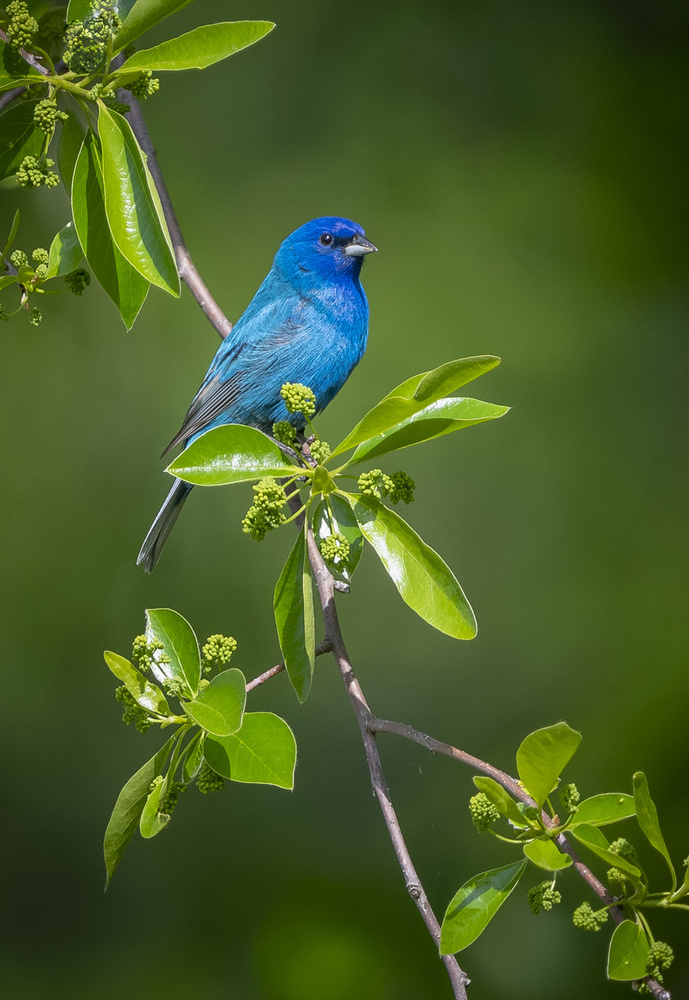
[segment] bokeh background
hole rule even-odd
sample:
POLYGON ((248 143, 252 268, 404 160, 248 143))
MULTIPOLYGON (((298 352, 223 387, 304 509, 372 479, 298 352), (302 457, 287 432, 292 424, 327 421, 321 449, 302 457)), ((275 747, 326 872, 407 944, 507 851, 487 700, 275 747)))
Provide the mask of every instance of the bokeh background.
MULTIPOLYGON (((411 374, 469 354, 499 353, 503 366, 471 387, 471 394, 514 407, 507 417, 392 458, 418 480, 410 521, 454 568, 478 613, 480 636, 464 645, 434 632, 404 606, 372 553, 364 558, 352 594, 338 602, 348 645, 374 712, 412 724, 513 772, 515 749, 528 731, 564 718, 585 736, 568 776, 585 793, 630 789, 633 770, 645 769, 677 864, 689 853, 687 625, 687 225, 685 136, 687 8, 677 2, 446 0, 345 5, 329 0, 198 1, 145 39, 152 43, 201 23, 230 18, 273 18, 279 27, 257 46, 203 73, 169 74, 145 112, 188 244, 206 280, 231 318, 239 316, 267 270, 280 239, 311 216, 340 213, 360 221, 381 250, 363 270, 371 308, 370 345, 364 361, 318 425, 333 443, 386 391, 411 374)), ((292 540, 288 530, 256 545, 238 528, 250 488, 195 492, 153 577, 134 567, 139 544, 168 486, 157 456, 175 431, 218 343, 187 292, 177 302, 154 290, 129 335, 103 292, 93 285, 80 301, 68 295, 46 302, 41 328, 16 320, 0 329, 3 483, 2 597, 3 911, 1 978, 8 997, 268 1000, 442 1000, 451 994, 442 966, 405 891, 370 788, 356 724, 331 661, 319 660, 313 696, 300 708, 283 675, 251 696, 251 707, 276 710, 293 725, 300 749, 295 792, 237 785, 216 796, 185 795, 168 830, 152 843, 134 839, 107 895, 103 895, 102 834, 120 785, 153 753, 160 736, 124 728, 101 650, 127 651, 148 607, 173 606, 204 636, 219 631, 238 637, 235 664, 251 677, 280 659, 271 616, 272 586, 292 540)), ((572 873, 560 880, 565 903, 550 915, 531 916, 524 892, 541 878, 535 869, 463 961, 473 1000, 625 996, 629 988, 604 981, 606 938, 573 930, 570 912, 589 895, 572 873)), ((390 736, 380 740, 392 792, 418 868, 439 916, 460 884, 475 872, 512 860, 510 849, 474 832, 467 814, 472 774, 390 736)), ((3 231, 19 205, 22 248, 45 245, 69 216, 65 192, 28 191, 0 190, 3 231)), ((669 984, 679 998, 689 987, 686 913, 653 924, 680 954, 669 984)), ((643 859, 664 886, 662 863, 647 850, 643 859)))

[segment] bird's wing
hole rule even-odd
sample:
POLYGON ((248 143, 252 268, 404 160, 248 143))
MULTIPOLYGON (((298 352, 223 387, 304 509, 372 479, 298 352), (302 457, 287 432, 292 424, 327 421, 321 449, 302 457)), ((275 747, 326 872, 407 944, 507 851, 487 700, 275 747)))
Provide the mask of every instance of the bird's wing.
POLYGON ((257 368, 265 370, 268 358, 274 365, 282 350, 293 341, 295 335, 304 330, 304 303, 296 293, 263 304, 259 291, 253 302, 235 326, 232 333, 232 344, 223 345, 213 361, 204 381, 189 407, 180 429, 164 451, 162 458, 176 445, 201 432, 240 398, 245 384, 254 380, 257 368))
POLYGON ((215 375, 205 381, 192 401, 183 421, 181 428, 165 449, 161 457, 165 456, 175 445, 202 431, 236 400, 241 384, 240 373, 236 373, 229 378, 222 381, 219 375, 215 375))

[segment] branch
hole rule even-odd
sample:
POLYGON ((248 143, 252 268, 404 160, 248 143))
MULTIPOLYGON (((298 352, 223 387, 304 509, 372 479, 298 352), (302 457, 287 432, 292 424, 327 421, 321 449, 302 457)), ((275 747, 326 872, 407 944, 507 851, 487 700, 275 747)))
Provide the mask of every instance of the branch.
MULTIPOLYGON (((373 717, 350 661, 341 631, 334 599, 334 581, 317 547, 313 534, 309 529, 308 536, 308 548, 309 558, 316 582, 325 623, 326 635, 337 663, 359 725, 366 755, 374 794, 378 800, 405 882, 408 893, 415 903, 436 946, 440 944, 440 925, 431 907, 408 850, 391 800, 374 734, 369 729, 369 722, 373 717)), ((451 982, 456 1000, 466 1000, 466 987, 470 981, 467 975, 460 967, 454 955, 443 955, 442 959, 451 982)))
MULTIPOLYGON (((415 742, 431 752, 446 755, 492 778, 514 797, 528 805, 536 806, 535 802, 516 779, 491 765, 449 744, 444 743, 406 724, 377 718, 370 716, 367 726, 371 733, 393 733, 415 742)), ((614 922, 618 924, 627 919, 622 909, 616 905, 615 898, 581 859, 563 832, 553 839, 561 853, 571 856, 573 866, 583 880, 608 908, 614 922)), ((671 1000, 671 994, 650 975, 641 980, 646 983, 656 1000, 671 1000)), ((545 826, 552 829, 558 824, 542 810, 541 815, 545 826)))
MULTIPOLYGON (((18 51, 23 60, 38 72, 43 75, 51 75, 50 70, 43 65, 37 56, 23 48, 19 48, 18 51)), ((0 28, 0 40, 4 41, 11 49, 15 48, 13 47, 5 31, 0 28)), ((26 89, 24 86, 20 90, 26 89)))
POLYGON ((140 102, 129 92, 123 93, 119 90, 118 98, 130 106, 130 111, 126 116, 139 143, 147 158, 147 164, 156 185, 171 238, 180 277, 186 284, 202 310, 221 337, 226 338, 232 329, 232 325, 212 295, 195 266, 184 240, 157 158, 156 152, 143 118, 140 102))
MULTIPOLYGON (((263 684, 274 676, 285 670, 285 663, 280 663, 270 668, 247 683, 246 688, 247 693, 263 684)), ((332 647, 330 642, 326 639, 317 646, 315 652, 315 656, 319 656, 331 651, 332 647)))

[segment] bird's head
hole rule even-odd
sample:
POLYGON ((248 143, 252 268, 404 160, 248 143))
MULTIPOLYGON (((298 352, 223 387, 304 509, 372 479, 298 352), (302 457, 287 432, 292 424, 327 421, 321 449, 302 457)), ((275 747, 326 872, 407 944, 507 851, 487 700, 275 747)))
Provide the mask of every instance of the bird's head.
POLYGON ((358 278, 364 256, 377 250, 376 246, 366 238, 364 231, 357 223, 339 217, 322 217, 310 221, 293 232, 282 243, 275 258, 275 263, 286 273, 298 280, 301 275, 324 280, 348 276, 358 278))

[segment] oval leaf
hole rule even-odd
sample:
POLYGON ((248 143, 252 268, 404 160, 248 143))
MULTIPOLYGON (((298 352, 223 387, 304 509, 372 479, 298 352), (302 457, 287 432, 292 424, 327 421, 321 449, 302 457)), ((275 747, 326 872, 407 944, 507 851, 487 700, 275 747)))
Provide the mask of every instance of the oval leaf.
POLYGON ((151 783, 162 771, 177 733, 165 743, 163 747, 132 776, 123 787, 117 799, 105 833, 103 849, 106 868, 106 888, 122 858, 126 847, 138 826, 141 814, 149 795, 151 783))
POLYGON ((527 736, 518 749, 516 758, 519 777, 528 792, 540 807, 553 789, 562 771, 576 751, 581 741, 581 734, 571 729, 566 723, 562 722, 533 732, 527 736))
POLYGON ((478 938, 517 884, 526 866, 527 861, 521 861, 504 867, 481 873, 464 884, 454 896, 447 909, 441 926, 440 947, 440 955, 453 954, 466 948, 478 938))
POLYGON ((76 268, 83 258, 83 252, 73 222, 68 222, 55 236, 51 244, 49 253, 48 278, 62 276, 68 274, 76 268))
POLYGON ((476 776, 472 779, 476 787, 488 797, 502 815, 508 819, 514 827, 524 828, 528 826, 516 803, 505 789, 493 779, 487 776, 476 776))
POLYGON ((563 870, 572 864, 572 859, 569 855, 561 853, 555 843, 550 839, 543 840, 539 839, 524 845, 524 853, 527 858, 540 868, 551 872, 563 870))
POLYGON ((395 388, 374 407, 362 419, 332 453, 336 455, 380 434, 476 378, 500 364, 500 358, 493 356, 477 356, 449 362, 431 371, 414 376, 395 388))
POLYGON ((105 651, 104 656, 107 665, 111 671, 124 685, 140 706, 146 710, 164 716, 171 716, 171 711, 163 693, 157 685, 151 682, 125 658, 110 651, 105 651))
POLYGON ((25 156, 41 156, 46 136, 34 123, 33 116, 38 100, 31 100, 14 104, 0 116, 0 180, 15 174, 25 156))
POLYGON ((583 824, 571 830, 572 835, 599 857, 610 865, 615 867, 626 874, 633 883, 638 884, 641 877, 641 872, 637 867, 610 850, 610 846, 604 834, 597 827, 583 824))
POLYGON ((637 819, 638 823, 649 842, 664 858, 670 870, 672 880, 673 892, 677 883, 674 867, 660 827, 656 806, 651 798, 646 777, 643 772, 636 772, 633 776, 633 788, 637 819))
POLYGON ((71 191, 73 176, 78 156, 85 137, 85 129, 75 113, 71 112, 67 120, 61 123, 61 130, 57 158, 61 179, 68 193, 71 191))
POLYGON ((237 424, 226 424, 207 431, 194 440, 165 471, 195 485, 212 486, 248 481, 267 476, 283 477, 292 475, 299 470, 294 466, 289 464, 274 441, 255 428, 237 424))
POLYGON ((646 966, 650 950, 649 943, 641 926, 630 920, 624 920, 615 929, 611 938, 608 956, 607 974, 609 979, 621 981, 629 981, 644 978, 648 973, 646 966))
POLYGON ((633 797, 623 793, 602 793, 584 800, 580 804, 570 823, 570 827, 574 827, 583 823, 600 826, 620 821, 634 816, 636 811, 633 797))
POLYGON ((471 639, 476 635, 477 627, 473 612, 455 576, 438 554, 424 542, 400 516, 371 497, 349 495, 348 499, 363 535, 375 550, 403 599, 419 616, 442 632, 458 639, 471 639))
POLYGON ((228 736, 240 729, 246 698, 246 682, 243 674, 238 668, 230 668, 216 675, 207 687, 203 688, 194 700, 182 703, 184 711, 195 722, 208 732, 218 736, 228 736))
MULTIPOLYGON (((115 54, 127 46, 137 38, 165 18, 189 5, 193 0, 119 0, 118 9, 123 22, 122 27, 115 40, 114 50, 115 54)), ((69 8, 69 17, 82 19, 88 12, 89 0, 71 0, 69 8), (80 13, 72 14, 73 8, 80 13)))
POLYGON ((98 130, 102 146, 102 164, 106 212, 110 231, 117 247, 133 268, 147 280, 175 296, 179 295, 180 285, 174 253, 158 194, 147 166, 144 155, 126 119, 99 102, 98 130))
POLYGON ((239 782, 272 784, 289 789, 293 788, 296 759, 296 742, 291 729, 283 719, 270 712, 246 713, 241 729, 233 735, 224 738, 210 737, 205 742, 205 756, 210 766, 225 778, 239 782))
POLYGON ((442 436, 467 427, 500 417, 509 411, 509 407, 464 397, 456 398, 452 397, 434 402, 413 416, 371 439, 359 445, 348 462, 353 463, 368 459, 442 436))
POLYGON ((154 837, 164 829, 170 821, 171 815, 159 811, 160 803, 168 782, 164 780, 158 783, 148 795, 142 811, 139 823, 139 828, 141 835, 144 839, 150 839, 154 837))
POLYGON ((315 627, 312 590, 306 545, 306 523, 288 557, 274 591, 274 614, 279 642, 288 675, 300 701, 304 702, 309 694, 313 673, 315 654, 315 627))
POLYGON ((195 696, 198 689, 200 674, 200 656, 197 638, 191 626, 182 616, 172 609, 148 609, 146 613, 146 627, 145 632, 148 642, 154 639, 163 643, 163 649, 155 654, 152 671, 161 684, 164 680, 174 680, 180 684, 184 693, 191 697, 195 696))
POLYGON ((79 241, 89 265, 99 282, 118 308, 126 329, 131 328, 142 306, 148 292, 149 284, 127 261, 114 243, 108 226, 105 207, 100 145, 94 133, 89 131, 86 135, 74 169, 72 185, 72 209, 75 227, 79 241))
POLYGON ((119 71, 125 74, 133 70, 169 71, 205 68, 228 57, 253 44, 269 33, 276 25, 271 21, 237 21, 200 26, 182 35, 145 50, 138 51, 125 62, 119 71))

